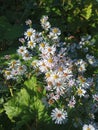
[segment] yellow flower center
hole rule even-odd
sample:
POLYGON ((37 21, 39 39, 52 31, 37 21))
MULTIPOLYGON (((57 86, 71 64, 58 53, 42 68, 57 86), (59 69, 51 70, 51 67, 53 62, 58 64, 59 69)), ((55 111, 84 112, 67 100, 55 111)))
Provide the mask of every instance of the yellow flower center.
POLYGON ((80 96, 83 92, 82 89, 79 88, 77 91, 80 96))
POLYGON ((31 64, 32 66, 36 66, 36 62, 32 62, 31 64))
POLYGON ((5 71, 5 72, 6 75, 10 75, 12 73, 9 71, 5 71))
POLYGON ((33 46, 33 42, 30 41, 29 44, 31 46, 33 46))
POLYGON ((82 83, 84 83, 86 80, 84 77, 80 76, 79 78, 82 83))
POLYGON ((29 57, 29 54, 27 53, 25 53, 25 57, 29 57))
POLYGON ((52 77, 55 79, 59 78, 60 77, 56 74, 52 77))
POLYGON ((49 58, 48 61, 49 63, 53 63, 53 59, 51 58, 49 58))
POLYGON ((54 28, 53 31, 54 33, 58 33, 58 29, 56 28, 54 28))
POLYGON ((92 129, 88 127, 87 130, 91 130, 92 129))
POLYGON ((27 34, 29 37, 32 35, 32 32, 28 31, 27 34))
POLYGON ((39 44, 42 46, 40 47, 45 47, 45 44, 43 43, 39 44))
POLYGON ((50 73, 46 73, 46 77, 49 78, 50 77, 50 73))

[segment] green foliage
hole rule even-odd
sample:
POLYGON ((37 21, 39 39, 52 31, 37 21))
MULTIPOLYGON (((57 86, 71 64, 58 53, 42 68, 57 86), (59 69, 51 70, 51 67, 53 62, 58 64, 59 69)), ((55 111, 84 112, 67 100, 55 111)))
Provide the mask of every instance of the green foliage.
POLYGON ((37 91, 37 89, 38 85, 35 77, 32 77, 32 78, 24 83, 26 86, 25 85, 23 89, 22 87, 21 90, 14 95, 13 98, 12 98, 5 103, 4 106, 5 111, 11 121, 15 122, 16 121, 17 128, 18 127, 22 127, 20 126, 25 125, 32 120, 32 123, 37 122, 37 123, 41 121, 43 121, 43 122, 48 119, 47 113, 45 112, 44 107, 40 98, 41 98, 41 94, 40 93, 40 97, 37 91))
MULTIPOLYGON (((98 57, 98 43, 97 45, 98 39, 98 0, 89 0, 85 1, 81 0, 47 0, 49 1, 43 0, 23 0, 25 1, 17 0, 9 0, 5 1, 1 0, 0 15, 0 51, 2 50, 6 50, 6 52, 0 53, 0 57, 6 54, 11 54, 12 60, 16 57, 13 53, 17 50, 16 49, 12 47, 8 50, 9 45, 10 46, 15 46, 16 42, 18 39, 23 33, 24 28, 23 24, 25 20, 29 18, 30 19, 35 23, 34 28, 40 29, 39 28, 39 20, 42 15, 48 15, 52 24, 58 27, 62 30, 63 38, 65 39, 66 35, 74 35, 77 40, 79 39, 81 35, 88 34, 89 34, 94 37, 94 40, 96 40, 96 46, 91 48, 93 54, 97 57, 98 57)), ((20 87, 23 86, 20 90, 16 88, 16 90, 13 97, 9 94, 9 89, 5 84, 1 82, 3 80, 1 74, 0 75, 0 111, 1 119, 9 123, 8 119, 4 119, 4 114, 3 116, 4 110, 10 120, 15 124, 18 130, 23 126, 27 130, 30 126, 32 130, 33 129, 37 128, 36 124, 40 124, 38 130, 48 130, 53 129, 60 130, 65 129, 65 126, 60 126, 60 128, 57 128, 59 127, 52 124, 46 125, 42 123, 48 120, 49 122, 50 118, 48 116, 44 106, 41 101, 42 95, 45 95, 45 91, 43 89, 42 84, 40 84, 34 76, 30 79, 24 82, 20 87), (37 91, 41 88, 42 91, 37 91), (7 93, 7 97, 6 95, 5 93, 7 93)), ((0 69, 4 67, 8 61, 5 61, 0 58, 0 69)), ((0 130, 5 130, 7 129, 3 127, 0 121, 0 130)), ((98 74, 98 68, 97 67, 94 74, 98 74)), ((68 126, 66 129, 70 129, 68 126)), ((73 127, 72 130, 74 130, 73 127)))
POLYGON ((46 14, 47 15, 51 18, 51 21, 53 25, 56 23, 56 26, 59 26, 60 30, 61 28, 64 35, 64 37, 69 34, 69 33, 78 37, 82 34, 86 34, 87 33, 92 34, 96 34, 98 29, 98 2, 95 0, 90 0, 86 1, 80 0, 72 1, 74 0, 48 0, 50 1, 42 0, 31 0, 17 1, 9 0, 7 1, 2 1, 1 4, 2 6, 0 10, 1 15, 0 20, 0 42, 4 42, 1 44, 4 44, 6 40, 6 44, 9 44, 7 45, 14 43, 11 41, 15 41, 18 37, 20 37, 23 31, 23 29, 22 25, 20 25, 22 22, 23 24, 26 19, 31 18, 35 24, 36 23, 37 23, 35 27, 38 29, 39 28, 39 24, 38 22, 41 16, 46 14))
POLYGON ((1 16, 0 19, 0 44, 1 42, 0 46, 1 50, 4 46, 5 47, 9 45, 12 45, 17 38, 20 38, 18 37, 22 34, 23 30, 23 26, 17 24, 13 25, 9 23, 8 19, 4 16, 1 16))

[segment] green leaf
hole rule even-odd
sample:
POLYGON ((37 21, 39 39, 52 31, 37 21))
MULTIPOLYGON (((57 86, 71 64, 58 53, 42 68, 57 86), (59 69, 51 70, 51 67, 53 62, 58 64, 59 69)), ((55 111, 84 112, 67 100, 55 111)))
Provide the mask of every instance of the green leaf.
POLYGON ((8 116, 10 120, 14 121, 14 117, 18 117, 21 113, 22 112, 24 111, 27 106, 28 108, 29 103, 28 105, 30 99, 29 95, 25 89, 23 87, 23 90, 22 88, 20 92, 19 92, 11 99, 6 103, 4 104, 4 108, 6 112, 6 113, 8 116))
POLYGON ((24 83, 28 89, 35 91, 36 91, 37 87, 36 89, 37 85, 37 82, 36 77, 33 77, 29 80, 25 81, 25 83, 24 83))
POLYGON ((48 119, 48 116, 46 111, 45 113, 45 108, 41 100, 40 95, 39 97, 36 90, 37 90, 36 88, 38 85, 37 81, 35 77, 33 77, 24 83, 26 86, 19 91, 21 92, 17 92, 16 95, 15 95, 8 101, 4 104, 4 108, 6 113, 11 121, 17 121, 17 125, 20 126, 21 126, 31 120, 35 120, 37 119, 39 121, 44 121, 48 119), (18 122, 17 120, 18 118, 18 122))
POLYGON ((89 5, 82 10, 82 14, 81 15, 87 20, 91 17, 92 13, 92 4, 90 3, 89 5))

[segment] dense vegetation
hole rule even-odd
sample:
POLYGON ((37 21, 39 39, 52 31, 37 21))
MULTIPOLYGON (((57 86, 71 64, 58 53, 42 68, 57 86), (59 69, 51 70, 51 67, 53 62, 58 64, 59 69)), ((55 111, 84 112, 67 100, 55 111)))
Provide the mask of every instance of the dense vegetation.
MULTIPOLYGON (((24 63, 29 69, 27 74, 23 77, 19 77, 18 81, 12 80, 6 80, 4 76, 4 72, 8 66, 9 62, 15 59, 16 60, 20 59, 16 52, 21 43, 19 43, 19 38, 23 36, 28 27, 24 24, 27 19, 32 19, 32 27, 38 31, 42 30, 40 26, 40 20, 43 15, 49 16, 49 20, 51 24, 51 26, 56 27, 60 29, 62 33, 61 37, 61 41, 65 41, 67 43, 76 43, 80 42, 82 37, 86 37, 91 36, 90 42, 95 42, 90 47, 88 42, 84 47, 89 47, 89 53, 97 58, 98 58, 98 4, 98 0, 68 0, 1 0, 0 3, 1 7, 0 8, 0 130, 46 130, 50 129, 63 130, 63 129, 70 130, 74 130, 73 124, 71 127, 71 122, 68 123, 59 127, 53 123, 48 114, 50 114, 45 108, 41 100, 46 94, 46 90, 45 92, 42 81, 44 81, 44 74, 38 75, 36 71, 30 67, 30 62, 21 61, 23 65, 24 63)), ((90 76, 94 75, 97 82, 98 67, 93 68, 89 67, 87 71, 86 77, 90 75, 90 76)), ((80 57, 84 59, 85 55, 83 52, 78 50, 77 52, 80 57)), ((95 114, 95 122, 98 122, 97 111, 95 114)), ((96 91, 98 91, 98 83, 97 83, 96 91)), ((35 55, 33 59, 39 58, 35 55)), ((35 52, 36 55, 40 52, 35 52)), ((85 113, 83 113, 82 118, 83 118, 85 113)), ((79 130, 81 127, 75 129, 79 130)), ((44 85, 47 83, 45 81, 44 85)), ((79 119, 74 119, 77 120, 79 119)))

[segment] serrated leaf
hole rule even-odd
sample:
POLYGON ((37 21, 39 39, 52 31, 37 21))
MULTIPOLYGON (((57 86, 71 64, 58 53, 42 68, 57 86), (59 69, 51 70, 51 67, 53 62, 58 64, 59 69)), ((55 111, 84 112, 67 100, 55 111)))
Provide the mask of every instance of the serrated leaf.
POLYGON ((6 112, 7 116, 8 114, 9 120, 10 118, 13 122, 14 120, 13 119, 14 117, 18 117, 25 108, 28 107, 28 103, 30 99, 29 95, 25 89, 23 87, 23 90, 22 88, 20 92, 19 92, 11 99, 6 103, 4 104, 4 108, 6 112))
POLYGON ((21 126, 26 123, 30 120, 33 119, 33 120, 37 118, 38 121, 44 120, 48 119, 47 113, 45 112, 45 108, 40 98, 41 97, 36 94, 36 89, 35 89, 37 85, 37 81, 35 77, 32 77, 32 78, 25 82, 26 87, 25 85, 20 91, 19 93, 18 91, 16 95, 15 95, 8 101, 4 104, 4 108, 6 113, 11 121, 16 121, 17 117, 18 118, 17 125, 20 126, 21 126))

